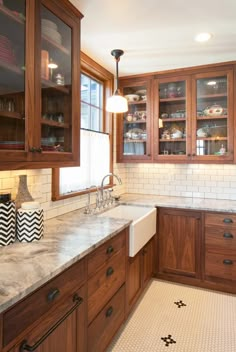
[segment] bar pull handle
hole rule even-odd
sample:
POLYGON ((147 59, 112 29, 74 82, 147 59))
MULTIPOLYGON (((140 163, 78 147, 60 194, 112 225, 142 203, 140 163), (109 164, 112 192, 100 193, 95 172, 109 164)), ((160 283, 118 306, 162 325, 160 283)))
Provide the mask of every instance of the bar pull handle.
POLYGON ((53 289, 49 292, 47 296, 47 300, 50 302, 54 301, 60 294, 60 292, 58 288, 54 288, 56 289, 53 289))
POLYGON ((233 220, 230 218, 224 218, 223 222, 228 224, 229 223, 233 223, 233 220))
POLYGON ((233 235, 230 233, 224 233, 223 236, 225 238, 233 238, 233 235))
POLYGON ((113 311, 113 307, 111 306, 107 309, 106 313, 106 317, 110 317, 112 315, 113 311))
POLYGON ((224 259, 223 262, 223 264, 228 265, 232 265, 233 263, 233 261, 229 259, 224 259))

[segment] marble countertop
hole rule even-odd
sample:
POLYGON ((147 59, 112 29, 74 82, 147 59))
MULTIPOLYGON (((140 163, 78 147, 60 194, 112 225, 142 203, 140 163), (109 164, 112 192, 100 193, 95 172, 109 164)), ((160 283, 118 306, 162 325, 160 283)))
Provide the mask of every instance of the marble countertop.
POLYGON ((236 201, 232 200, 220 200, 216 199, 196 198, 179 197, 169 196, 148 195, 142 194, 127 194, 121 195, 120 203, 124 204, 141 205, 153 207, 169 207, 185 209, 202 210, 208 211, 227 212, 236 212, 236 201))
MULTIPOLYGON (((40 241, 31 243, 22 243, 16 242, 10 246, 0 247, 0 313, 57 275, 90 252, 111 237, 115 235, 130 224, 129 220, 104 217, 99 217, 95 215, 84 215, 82 210, 78 210, 60 216, 45 222, 45 231, 44 236, 40 241)), ((163 196, 139 194, 125 194, 121 196, 120 204, 125 204, 140 205, 152 207, 168 207, 225 212, 236 212, 236 201, 194 198, 163 196)))
POLYGON ((31 243, 21 243, 17 242, 5 247, 0 247, 0 313, 4 311, 18 301, 29 294, 73 264, 97 247, 129 225, 131 221, 123 219, 112 219, 105 217, 98 217, 95 215, 83 215, 82 209, 77 211, 71 212, 49 220, 45 221, 45 226, 44 237, 39 241, 31 243))

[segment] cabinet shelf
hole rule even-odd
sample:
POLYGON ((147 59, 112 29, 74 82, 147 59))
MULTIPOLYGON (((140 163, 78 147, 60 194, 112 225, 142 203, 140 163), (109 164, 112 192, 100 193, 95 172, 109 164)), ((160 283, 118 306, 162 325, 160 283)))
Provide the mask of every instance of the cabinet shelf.
POLYGON ((45 119, 41 119, 41 124, 45 125, 52 126, 65 129, 69 129, 70 127, 71 126, 67 123, 61 123, 54 121, 45 119))
POLYGON ((185 122, 186 120, 186 118, 162 118, 160 119, 164 122, 178 122, 176 121, 183 122, 181 121, 185 122))
POLYGON ((24 122, 24 118, 21 115, 21 114, 17 112, 1 111, 0 112, 0 116, 3 117, 11 118, 16 119, 23 120, 24 122))
POLYGON ((124 139, 124 143, 146 143, 146 140, 140 140, 128 139, 124 139))
POLYGON ((169 142, 186 142, 186 139, 184 138, 175 138, 173 139, 159 139, 159 142, 166 142, 164 143, 169 142))
POLYGON ((179 102, 183 101, 182 102, 186 100, 186 98, 184 97, 178 97, 174 98, 162 98, 158 101, 163 102, 179 102))
POLYGON ((198 115, 197 120, 211 120, 222 119, 226 119, 229 117, 226 115, 223 115, 219 116, 213 116, 215 117, 211 116, 199 116, 198 115))
POLYGON ((58 85, 55 83, 49 80, 41 79, 42 85, 44 89, 53 89, 57 90, 57 91, 68 95, 70 94, 70 90, 64 86, 58 85))
POLYGON ((225 98, 227 97, 227 93, 220 93, 218 94, 214 94, 202 95, 198 95, 198 99, 197 97, 198 101, 200 99, 210 99, 221 98, 225 98))
POLYGON ((23 25, 25 24, 25 20, 21 17, 18 16, 11 11, 11 10, 6 7, 2 5, 0 5, 0 13, 6 16, 16 22, 23 25))
POLYGON ((65 54, 69 56, 71 54, 69 50, 63 46, 54 41, 49 37, 45 35, 42 35, 42 38, 45 44, 46 43, 52 45, 59 50, 65 54))
POLYGON ((197 140, 210 141, 226 141, 229 139, 226 137, 197 137, 197 140))
POLYGON ((135 105, 146 104, 147 101, 145 100, 140 101, 128 102, 128 105, 135 105))
POLYGON ((10 64, 0 59, 0 67, 1 67, 13 73, 15 73, 19 75, 22 75, 23 73, 21 69, 17 66, 10 64))
POLYGON ((128 122, 130 121, 124 121, 124 124, 128 125, 129 124, 146 124, 146 120, 142 120, 144 121, 134 121, 128 122))

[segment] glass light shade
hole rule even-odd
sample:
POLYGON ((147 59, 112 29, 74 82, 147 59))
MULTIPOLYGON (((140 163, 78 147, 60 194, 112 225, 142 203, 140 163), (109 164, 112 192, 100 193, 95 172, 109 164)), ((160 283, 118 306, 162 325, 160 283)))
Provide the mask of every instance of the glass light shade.
POLYGON ((108 98, 106 104, 106 111, 114 113, 122 113, 128 111, 128 104, 127 99, 120 95, 116 94, 114 94, 114 95, 108 98))

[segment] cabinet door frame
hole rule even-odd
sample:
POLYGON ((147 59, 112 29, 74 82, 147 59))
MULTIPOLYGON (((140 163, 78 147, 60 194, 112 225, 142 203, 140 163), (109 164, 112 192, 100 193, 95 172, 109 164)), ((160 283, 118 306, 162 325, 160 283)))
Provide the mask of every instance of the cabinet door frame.
POLYGON ((154 80, 153 98, 154 108, 154 113, 153 117, 154 121, 153 123, 154 135, 153 152, 154 160, 158 162, 188 162, 191 154, 191 128, 192 130, 191 121, 191 97, 190 93, 191 85, 191 75, 173 75, 166 78, 158 78, 154 80), (163 155, 159 154, 159 128, 160 108, 159 99, 160 101, 159 88, 160 84, 167 83, 177 82, 180 81, 186 81, 186 92, 185 96, 186 104, 186 155, 163 155), (154 93, 157 92, 157 95, 154 93))
POLYGON ((117 114, 116 122, 116 126, 117 132, 116 134, 117 162, 143 162, 152 160, 152 142, 153 138, 152 117, 152 107, 151 103, 152 99, 152 86, 150 79, 140 80, 131 79, 133 80, 120 80, 120 88, 123 93, 124 88, 129 87, 146 86, 147 90, 146 95, 147 96, 146 103, 146 111, 147 115, 146 122, 147 137, 146 144, 146 155, 124 155, 123 152, 124 140, 123 142, 124 126, 123 124, 124 120, 124 114, 117 114))
POLYGON ((233 69, 228 69, 222 70, 216 69, 212 69, 207 72, 203 73, 198 73, 192 76, 192 137, 192 145, 191 152, 192 160, 199 162, 207 162, 209 161, 219 163, 223 163, 227 161, 233 161, 234 157, 233 129, 234 124, 233 95, 233 83, 234 85, 233 69), (227 76, 227 82, 228 86, 227 93, 227 107, 228 111, 227 124, 228 147, 229 155, 211 155, 197 156, 195 150, 196 152, 196 141, 197 121, 196 117, 197 105, 197 96, 196 83, 197 79, 208 78, 215 78, 218 76, 227 76))

